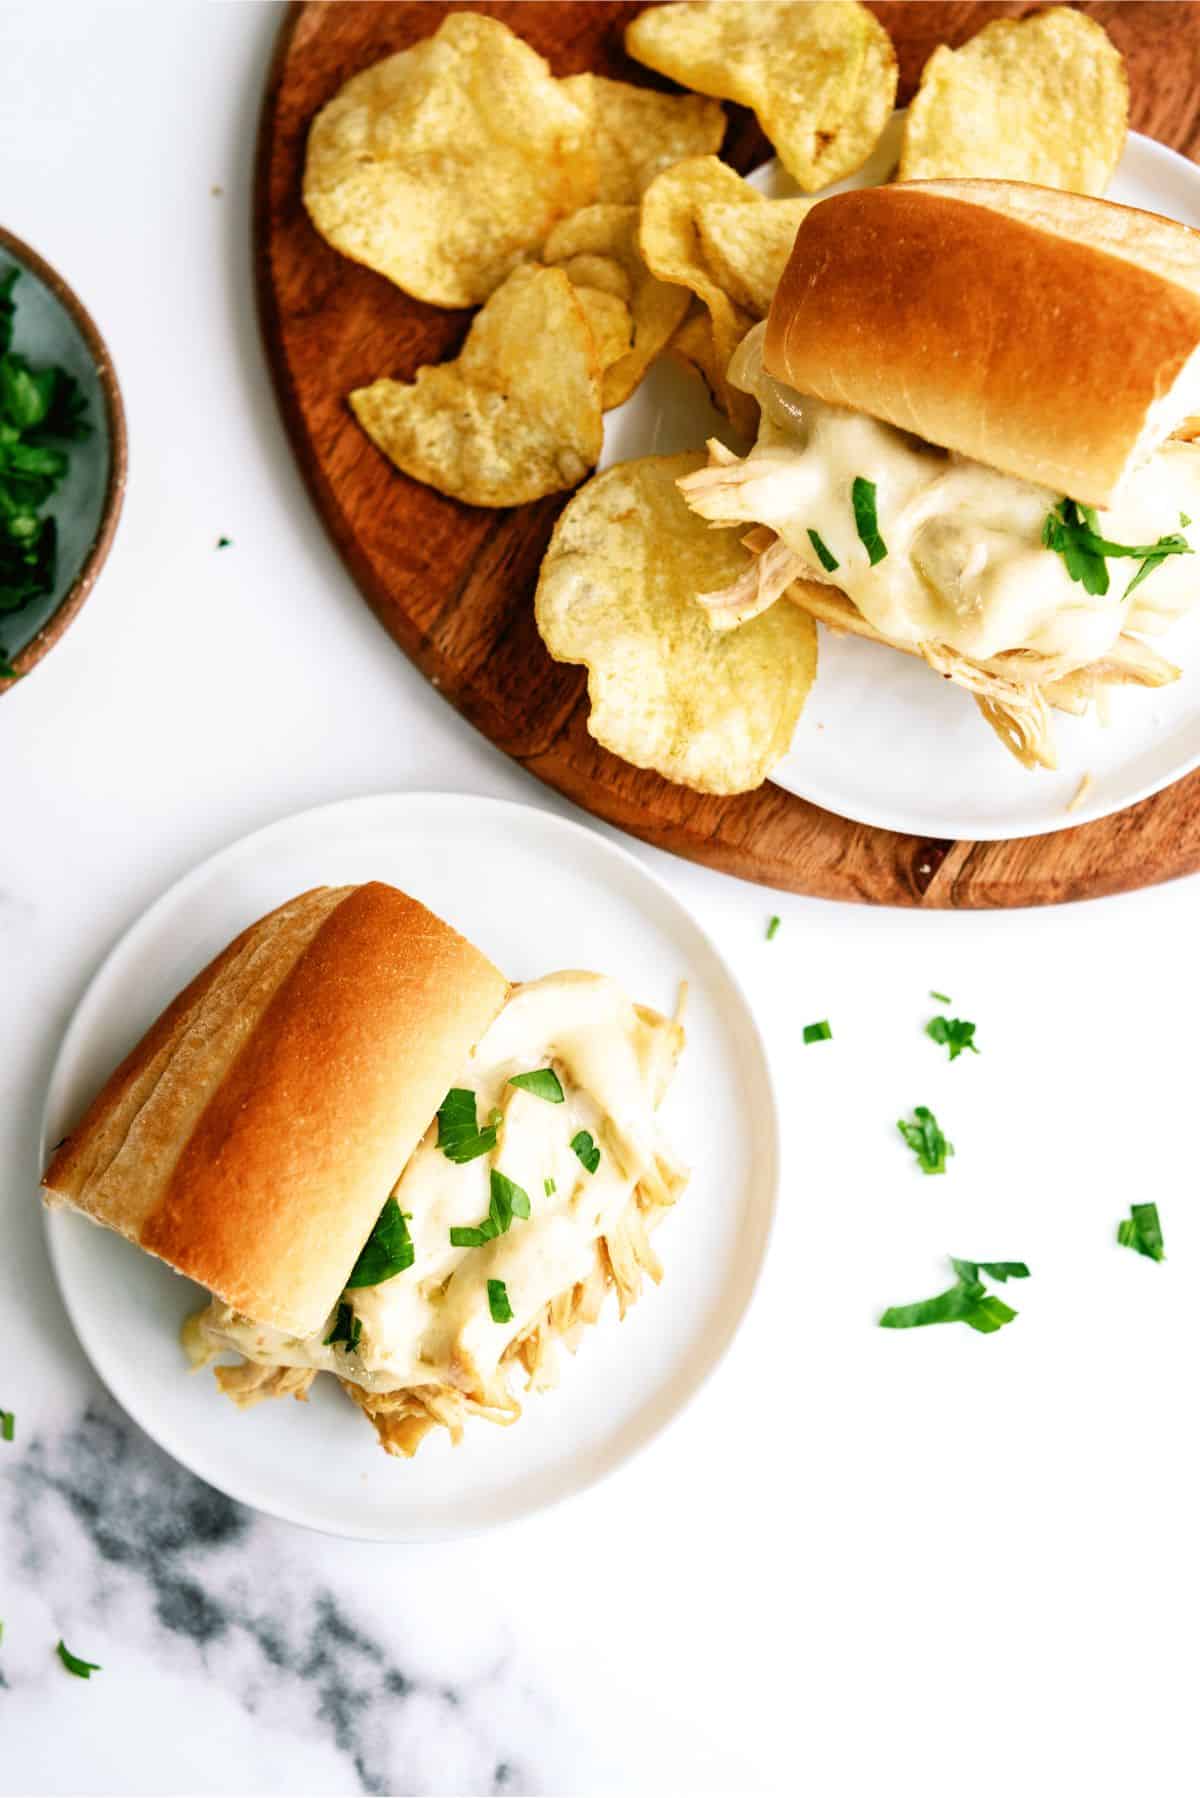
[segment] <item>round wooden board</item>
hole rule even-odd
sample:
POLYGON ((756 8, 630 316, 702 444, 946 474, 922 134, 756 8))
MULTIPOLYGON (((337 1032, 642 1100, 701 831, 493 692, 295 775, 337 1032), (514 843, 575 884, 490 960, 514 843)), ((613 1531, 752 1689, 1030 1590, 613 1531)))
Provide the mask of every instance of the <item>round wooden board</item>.
MULTIPOLYGON (((294 5, 284 23, 264 102, 257 162, 256 269, 262 328, 286 425, 316 506, 359 587, 392 637, 468 720, 525 767, 594 814, 662 848, 765 885, 832 899, 932 907, 977 908, 1055 903, 1132 889, 1200 869, 1200 772, 1109 820, 1043 837, 988 844, 918 839, 849 823, 771 786, 728 800, 695 794, 617 760, 589 738, 583 670, 552 663, 534 630, 532 597, 540 561, 565 495, 512 511, 490 512, 460 505, 396 472, 359 429, 344 401, 347 392, 385 373, 408 380, 419 366, 456 354, 471 315, 426 306, 329 248, 310 225, 299 197, 305 138, 310 119, 352 73, 432 32, 451 6, 432 0, 294 5)), ((1200 143, 1200 5, 1083 4, 1107 27, 1129 63, 1133 126, 1190 155, 1200 143)), ((512 1, 472 7, 502 19, 546 57, 558 75, 587 70, 652 85, 656 79, 622 54, 622 27, 642 6, 607 0, 512 1)), ((960 43, 989 18, 1034 10, 1029 4, 919 3, 873 5, 897 44, 903 105, 937 42, 960 43)), ((751 115, 733 107, 723 156, 744 173, 771 154, 751 115)))

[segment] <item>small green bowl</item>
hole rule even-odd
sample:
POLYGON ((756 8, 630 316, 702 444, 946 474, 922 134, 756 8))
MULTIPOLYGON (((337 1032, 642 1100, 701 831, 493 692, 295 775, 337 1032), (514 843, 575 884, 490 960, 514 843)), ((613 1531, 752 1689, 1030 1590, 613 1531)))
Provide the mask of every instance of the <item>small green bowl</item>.
POLYGON ((16 263, 22 271, 13 291, 15 310, 12 346, 35 363, 58 363, 74 376, 85 399, 92 430, 88 437, 71 447, 69 473, 48 506, 58 523, 57 575, 54 590, 15 613, 0 613, 0 641, 16 674, 0 681, 0 694, 12 686, 44 657, 82 607, 108 554, 121 510, 127 475, 126 427, 120 391, 107 347, 86 309, 56 271, 24 243, 0 227, 0 276, 16 263))

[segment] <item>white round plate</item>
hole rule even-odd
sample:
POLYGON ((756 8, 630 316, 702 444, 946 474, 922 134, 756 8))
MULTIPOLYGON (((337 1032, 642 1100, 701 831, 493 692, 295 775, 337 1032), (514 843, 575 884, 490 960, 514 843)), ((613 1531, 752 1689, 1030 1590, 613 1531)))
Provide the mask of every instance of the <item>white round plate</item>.
MULTIPOLYGON (((1200 765, 1200 614, 1200 608, 1156 642, 1183 671, 1180 681, 1159 690, 1113 689, 1109 722, 1054 714, 1059 769, 1027 771, 1006 751, 983 721, 971 697, 911 658, 820 630, 818 676, 788 754, 771 773, 774 783, 836 814, 866 824, 927 837, 990 840, 1043 834, 1106 816, 1154 793, 1200 765), (1085 775, 1092 776, 1085 803, 1067 810, 1085 775)), ((696 379, 662 360, 627 405, 607 418, 604 463, 697 447, 713 433, 729 439, 729 424, 709 407, 696 379)), ((1200 227, 1200 169, 1176 153, 1139 134, 1131 134, 1107 197, 1200 227)), ((888 179, 897 162, 902 114, 897 114, 871 160, 857 175, 828 192, 878 184, 888 179)), ((749 178, 772 198, 798 192, 777 163, 770 163, 749 178)))
POLYGON ((695 1393, 729 1344, 751 1296, 767 1242, 777 1186, 778 1124, 765 1051, 742 993, 714 946, 673 895, 629 854, 588 829, 533 808, 461 795, 417 794, 366 797, 298 814, 241 840, 185 876, 131 927, 96 974, 64 1038, 48 1092, 43 1147, 60 1139, 111 1069, 175 993, 247 924, 307 887, 382 879, 413 894, 471 938, 515 980, 572 966, 611 973, 637 998, 670 1012, 680 978, 688 981, 687 1047, 662 1113, 670 1138, 694 1169, 691 1183, 656 1238, 667 1274, 617 1326, 614 1304, 566 1365, 556 1391, 529 1395, 521 1421, 506 1430, 475 1419, 457 1450, 436 1431, 411 1462, 388 1458, 361 1416, 332 1381, 318 1380, 308 1405, 276 1400, 240 1414, 206 1373, 190 1374, 177 1336, 184 1317, 205 1299, 200 1289, 115 1235, 66 1210, 46 1214, 51 1257, 75 1331, 99 1375, 134 1419, 175 1458, 223 1492, 277 1516, 340 1535, 395 1542, 446 1538, 510 1521, 591 1485, 649 1442, 695 1393))

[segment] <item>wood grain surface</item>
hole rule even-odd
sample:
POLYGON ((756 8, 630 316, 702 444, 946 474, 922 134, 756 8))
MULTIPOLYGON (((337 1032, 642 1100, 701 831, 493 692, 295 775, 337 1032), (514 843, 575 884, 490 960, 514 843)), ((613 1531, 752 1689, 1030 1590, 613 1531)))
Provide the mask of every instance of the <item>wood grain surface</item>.
MULTIPOLYGON (((502 513, 467 508, 397 473, 357 427, 344 400, 347 392, 383 374, 410 380, 418 366, 456 354, 471 315, 424 305, 331 249, 310 225, 299 197, 305 138, 310 119, 352 73, 432 32, 451 6, 425 0, 373 3, 296 4, 286 17, 264 100, 256 174, 256 271, 263 335, 288 433, 318 511, 362 592, 391 636, 465 718, 536 775, 599 817, 667 850, 752 881, 831 899, 932 907, 979 908, 1054 903, 1136 888, 1200 869, 1200 772, 1113 818, 1048 836, 993 844, 924 840, 848 823, 768 784, 753 794, 724 799, 695 794, 617 760, 588 737, 584 672, 551 662, 534 629, 532 597, 541 558, 566 495, 502 513)), ((1116 1, 1079 7, 1103 23, 1128 60, 1134 127, 1190 155, 1200 151, 1200 5, 1116 1)), ((473 5, 507 23, 547 58, 558 75, 586 70, 666 88, 622 53, 621 28, 642 7, 603 0, 473 5)), ((907 102, 929 51, 942 41, 957 45, 993 16, 1020 16, 1034 6, 913 1, 872 5, 894 39, 901 69, 899 104, 907 102)), ((723 157, 745 172, 772 154, 750 114, 733 107, 723 157)))

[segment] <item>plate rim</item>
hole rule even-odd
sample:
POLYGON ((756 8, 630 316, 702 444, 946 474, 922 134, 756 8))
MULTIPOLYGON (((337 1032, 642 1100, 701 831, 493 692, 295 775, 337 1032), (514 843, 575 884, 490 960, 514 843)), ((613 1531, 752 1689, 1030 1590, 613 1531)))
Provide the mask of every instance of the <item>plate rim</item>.
MULTIPOLYGON (((961 843, 993 843, 1018 842, 1068 831, 1123 813, 1186 778, 1200 766, 1200 728, 1194 753, 1162 776, 1145 781, 1115 802, 1097 800, 1019 828, 984 823, 981 828, 949 828, 946 817, 922 818, 900 809, 857 807, 848 811, 842 804, 832 805, 827 790, 798 780, 795 784, 780 782, 773 771, 768 777, 769 784, 852 824, 924 840, 935 839, 961 843)), ((1144 133, 1129 129, 1122 155, 1132 146, 1152 164, 1158 162, 1168 169, 1174 166, 1195 188, 1200 209, 1200 167, 1179 151, 1144 133)), ((778 158, 750 172, 749 181, 776 165, 778 158)), ((908 108, 895 108, 890 126, 903 117, 908 108)), ((1171 213, 1160 213, 1163 218, 1172 219, 1171 213)))
POLYGON ((761 1240, 741 1305, 717 1346, 678 1402, 595 1472, 530 1503, 520 1504, 494 1519, 436 1529, 398 1529, 357 1525, 340 1529, 312 1519, 286 1503, 247 1491, 239 1479, 218 1481, 186 1451, 166 1442, 139 1399, 115 1390, 90 1351, 87 1329, 77 1314, 71 1285, 60 1260, 64 1223, 85 1224, 90 1221, 67 1206, 49 1207, 39 1200, 47 1251, 60 1299, 81 1353, 109 1396, 160 1450, 198 1479, 254 1512, 334 1539, 379 1542, 399 1547, 469 1539, 517 1526, 595 1490, 657 1444, 692 1407, 726 1359, 760 1295, 778 1220, 782 1143, 775 1061, 743 984, 710 933, 667 882, 622 843, 612 841, 589 824, 560 816, 546 806, 473 792, 419 788, 356 794, 289 812, 227 842, 183 872, 121 928, 100 959, 75 1004, 58 1045, 46 1085, 39 1123, 39 1168, 47 1164, 51 1114, 68 1071, 86 1037, 109 970, 132 938, 179 903, 224 861, 292 828, 334 814, 364 813, 379 805, 428 803, 528 815, 587 842, 644 881, 696 932, 737 1003, 764 1072, 765 1129, 759 1143, 763 1157, 761 1240))

